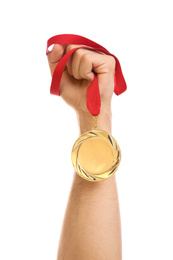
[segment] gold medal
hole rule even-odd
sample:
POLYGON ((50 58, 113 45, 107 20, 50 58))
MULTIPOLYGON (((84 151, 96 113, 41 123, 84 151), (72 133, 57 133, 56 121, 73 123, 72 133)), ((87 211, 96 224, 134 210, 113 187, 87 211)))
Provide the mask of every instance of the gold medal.
POLYGON ((115 173, 119 165, 121 158, 121 152, 118 144, 114 137, 108 133, 102 130, 96 129, 96 122, 95 124, 95 128, 81 135, 76 141, 73 146, 71 156, 73 166, 75 170, 78 174, 80 176, 86 180, 94 182, 97 182, 105 180, 115 173))

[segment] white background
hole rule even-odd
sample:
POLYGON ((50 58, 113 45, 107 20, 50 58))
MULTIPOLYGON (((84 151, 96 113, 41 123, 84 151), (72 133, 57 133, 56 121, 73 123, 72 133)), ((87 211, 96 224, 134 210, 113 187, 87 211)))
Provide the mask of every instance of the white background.
POLYGON ((123 243, 123 259, 143 260, 164 259, 173 260, 173 212, 172 208, 173 188, 172 178, 173 174, 172 158, 173 134, 172 116, 173 108, 172 97, 173 79, 172 75, 173 63, 173 38, 172 34, 173 28, 172 2, 168 0, 160 1, 149 0, 143 1, 67 1, 30 1, 1 1, 0 14, 0 113, 0 259, 5 260, 16 259, 21 260, 56 259, 59 236, 72 179, 73 171, 71 163, 71 148, 78 135, 78 128, 74 112, 59 98, 49 94, 50 83, 51 79, 45 53, 46 42, 49 37, 62 33, 71 33, 83 35, 97 42, 105 47, 119 58, 128 87, 127 92, 118 97, 114 95, 112 104, 113 114, 113 136, 117 139, 122 151, 122 161, 117 173, 117 178, 121 211, 123 243))

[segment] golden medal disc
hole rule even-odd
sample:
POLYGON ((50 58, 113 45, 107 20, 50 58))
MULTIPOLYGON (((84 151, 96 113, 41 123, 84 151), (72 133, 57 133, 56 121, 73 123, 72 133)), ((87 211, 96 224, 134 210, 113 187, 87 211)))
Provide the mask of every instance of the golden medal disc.
POLYGON ((104 131, 100 130, 96 128, 86 132, 79 137, 74 144, 72 149, 71 156, 73 166, 78 175, 88 181, 97 182, 105 180, 111 176, 115 173, 120 163, 121 157, 121 152, 118 144, 114 137, 108 133, 104 131))

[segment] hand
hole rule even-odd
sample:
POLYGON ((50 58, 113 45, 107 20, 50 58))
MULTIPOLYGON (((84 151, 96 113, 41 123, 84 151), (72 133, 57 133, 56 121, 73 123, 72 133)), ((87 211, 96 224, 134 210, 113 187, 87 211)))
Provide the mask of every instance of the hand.
MULTIPOLYGON (((63 74, 61 81, 60 90, 60 94, 63 99, 78 112, 83 111, 89 114, 86 104, 86 95, 87 87, 90 85, 94 78, 94 72, 97 74, 100 92, 101 100, 101 107, 109 107, 110 109, 112 95, 114 90, 114 81, 115 63, 115 59, 111 56, 88 49, 81 48, 74 52, 67 64, 67 70, 63 74)), ((51 52, 47 55, 51 73, 51 76, 57 64, 64 54, 72 49, 76 47, 80 47, 79 45, 75 45, 55 44, 51 52)))

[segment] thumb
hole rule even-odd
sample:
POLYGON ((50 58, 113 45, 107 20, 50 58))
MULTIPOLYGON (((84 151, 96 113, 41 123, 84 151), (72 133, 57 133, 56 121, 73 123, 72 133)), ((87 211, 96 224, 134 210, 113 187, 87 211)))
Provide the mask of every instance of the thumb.
POLYGON ((52 75, 56 66, 59 61, 63 56, 65 52, 66 46, 65 44, 54 44, 53 48, 52 49, 47 55, 49 65, 51 73, 51 75, 52 75))

